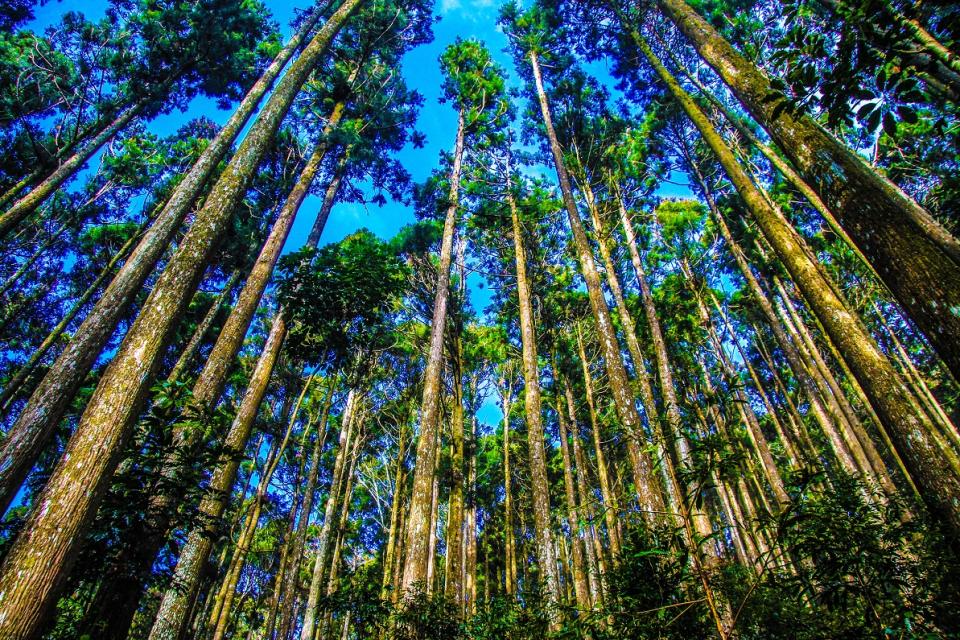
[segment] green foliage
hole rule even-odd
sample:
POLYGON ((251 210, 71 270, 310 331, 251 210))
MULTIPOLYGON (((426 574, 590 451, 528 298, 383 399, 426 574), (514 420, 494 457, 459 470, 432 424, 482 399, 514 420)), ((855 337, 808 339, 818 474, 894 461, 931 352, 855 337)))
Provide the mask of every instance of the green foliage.
POLYGON ((406 285, 407 267, 395 254, 390 244, 380 241, 369 231, 361 229, 339 242, 316 251, 308 249, 283 257, 280 266, 280 294, 289 326, 288 350, 309 362, 324 363, 333 369, 359 353, 389 345, 388 322, 406 285))
POLYGON ((507 96, 503 69, 494 62, 488 50, 478 39, 459 39, 445 50, 439 59, 444 74, 443 99, 451 102, 462 112, 466 127, 473 132, 492 131, 503 125, 510 108, 507 96))
POLYGON ((739 624, 743 638, 800 639, 886 637, 918 638, 953 637, 960 629, 957 613, 959 563, 949 544, 920 514, 904 511, 904 505, 894 501, 887 504, 868 499, 862 485, 844 476, 834 482, 833 490, 824 491, 807 482, 792 487, 793 504, 778 520, 777 537, 790 557, 809 559, 793 573, 771 568, 754 587, 755 578, 735 569, 728 572, 726 589, 731 593, 731 600, 744 602, 739 624))

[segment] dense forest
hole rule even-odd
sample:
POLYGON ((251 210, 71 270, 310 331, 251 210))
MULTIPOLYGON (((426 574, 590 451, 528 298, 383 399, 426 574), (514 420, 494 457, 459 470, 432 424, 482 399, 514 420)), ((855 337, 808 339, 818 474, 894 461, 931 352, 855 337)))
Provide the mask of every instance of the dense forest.
POLYGON ((947 0, 530 0, 499 5, 484 0, 90 0, 86 3, 6 0, 0 14, 0 640, 574 639, 824 639, 960 637, 960 189, 960 6, 947 0), (443 38, 427 69, 411 59, 443 38), (453 7, 469 14, 451 32, 445 13, 453 7))

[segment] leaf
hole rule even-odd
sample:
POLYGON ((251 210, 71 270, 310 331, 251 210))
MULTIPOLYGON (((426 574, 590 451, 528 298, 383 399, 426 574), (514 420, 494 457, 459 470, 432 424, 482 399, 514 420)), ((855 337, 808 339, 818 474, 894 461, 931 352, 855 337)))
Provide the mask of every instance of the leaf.
POLYGON ((897 123, 891 111, 886 111, 883 115, 882 119, 883 129, 886 134, 891 137, 895 137, 897 132, 897 123))
POLYGON ((868 118, 870 114, 877 106, 877 102, 868 102, 860 107, 857 112, 857 118, 863 122, 868 118))
POLYGON ((897 113, 901 120, 910 124, 916 124, 918 121, 918 116, 916 110, 911 107, 904 105, 899 105, 897 108, 897 113))

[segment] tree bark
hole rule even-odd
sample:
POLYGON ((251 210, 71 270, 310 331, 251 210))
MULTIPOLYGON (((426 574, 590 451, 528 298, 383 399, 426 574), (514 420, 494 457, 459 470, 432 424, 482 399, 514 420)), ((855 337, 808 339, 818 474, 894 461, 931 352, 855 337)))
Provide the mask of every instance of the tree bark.
POLYGON ((182 634, 189 608, 199 588, 202 572, 212 550, 219 523, 226 508, 229 495, 258 410, 269 381, 285 335, 285 324, 279 315, 275 321, 252 374, 239 409, 224 442, 224 451, 219 460, 207 494, 201 503, 200 510, 206 524, 191 531, 180 554, 170 586, 165 592, 150 634, 150 640, 178 640, 182 634))
POLYGON ((178 381, 191 365, 211 328, 217 316, 225 304, 229 302, 233 288, 240 276, 240 271, 234 271, 224 285, 220 293, 210 306, 207 312, 197 326, 167 377, 167 383, 174 383, 178 381))
POLYGON ((579 327, 577 327, 577 345, 584 377, 585 393, 598 471, 599 482, 603 499, 603 510, 613 564, 616 565, 622 548, 620 526, 620 507, 616 495, 613 491, 610 482, 610 477, 602 444, 602 438, 595 404, 592 378, 586 353, 579 327))
MULTIPOLYGON (((177 187, 138 244, 32 394, 26 406, 9 432, 0 454, 0 503, 10 503, 7 494, 15 495, 21 483, 68 408, 81 384, 135 297, 165 251, 208 180, 227 153, 261 100, 320 17, 320 11, 313 12, 250 90, 221 131, 210 143, 177 187)), ((258 118, 262 129, 279 126, 279 112, 270 118, 258 118)), ((284 113, 281 97, 276 103, 272 97, 266 108, 284 113)), ((313 50, 313 57, 319 57, 320 51, 313 50)), ((169 310, 171 319, 179 315, 169 310)), ((324 36, 328 43, 332 33, 324 36)))
MULTIPOLYGON (((738 164, 731 151, 698 106, 654 55, 639 33, 633 31, 637 43, 660 77, 683 108, 719 160, 765 236, 775 250, 827 332, 845 358, 884 422, 881 428, 886 428, 915 481, 923 492, 926 504, 956 535, 960 535, 960 466, 926 414, 918 414, 904 393, 904 382, 870 335, 860 319, 851 313, 829 280, 812 260, 801 239, 779 211, 772 207, 738 164)), ((675 4, 677 0, 663 0, 675 4)))
POLYGON ((536 52, 532 50, 528 52, 541 111, 574 241, 575 248, 596 322, 610 386, 617 414, 625 431, 634 475, 635 488, 641 508, 650 522, 662 520, 666 510, 664 498, 650 456, 638 446, 638 442, 645 442, 643 428, 631 389, 608 307, 603 295, 599 276, 590 245, 581 221, 564 161, 563 154, 553 124, 536 52))
POLYGON ((531 480, 531 494, 536 542, 536 549, 547 605, 550 609, 551 624, 556 625, 558 621, 553 607, 559 603, 559 583, 553 551, 550 517, 549 485, 542 416, 540 380, 531 288, 529 282, 521 222, 510 184, 507 184, 507 199, 511 214, 522 351, 522 369, 524 380, 524 402, 528 444, 529 468, 531 480))
MULTIPOLYGON (((464 419, 462 326, 458 317, 450 325, 452 346, 450 357, 451 372, 453 380, 452 408, 450 422, 450 457, 451 473, 447 515, 444 590, 445 596, 452 601, 462 614, 464 610, 465 594, 463 581, 465 564, 464 543, 465 499, 464 419)), ((461 274, 461 285, 465 282, 461 274)))
POLYGON ((505 549, 505 591, 508 596, 516 596, 516 589, 518 578, 515 535, 513 517, 513 507, 512 475, 510 457, 510 418, 512 387, 512 381, 508 383, 506 374, 503 381, 504 388, 501 394, 501 402, 503 417, 503 457, 504 479, 504 527, 505 549))
POLYGON ((563 389, 570 425, 577 476, 577 491, 579 502, 586 524, 584 541, 587 561, 589 587, 594 607, 602 607, 604 598, 601 586, 602 572, 602 548, 599 544, 595 523, 595 516, 592 504, 592 499, 588 493, 587 462, 582 446, 579 434, 579 428, 572 389, 568 379, 563 377, 563 389))
POLYGON ((287 428, 260 479, 250 520, 250 526, 239 539, 235 547, 233 571, 228 574, 227 587, 216 619, 212 636, 213 640, 223 640, 230 618, 231 608, 236 592, 236 587, 247 557, 259 520, 260 515, 269 485, 286 448, 297 420, 303 401, 314 379, 312 374, 304 383, 288 422, 287 428))
POLYGON ((398 550, 397 540, 401 533, 400 528, 402 496, 406 479, 405 474, 404 459, 406 455, 406 425, 400 425, 399 430, 397 459, 394 475, 394 492, 391 504, 390 530, 384 554, 382 583, 380 596, 381 600, 387 600, 389 591, 392 584, 392 576, 398 550))
POLYGON ((840 425, 845 419, 840 406, 830 397, 823 396, 813 375, 801 356, 798 343, 789 337, 769 298, 753 272, 742 249, 734 238, 713 197, 713 193, 694 158, 688 152, 688 162, 706 200, 712 219, 715 223, 747 284, 753 298, 758 305, 790 367, 805 392, 811 412, 827 438, 838 461, 848 474, 859 475, 861 470, 840 434, 840 425))
POLYGON ((300 513, 293 539, 290 555, 290 569, 285 577, 282 594, 277 637, 285 640, 289 635, 289 631, 294 611, 295 595, 306 539, 307 530, 311 518, 320 468, 321 459, 328 432, 327 428, 336 382, 336 375, 330 381, 320 416, 317 435, 311 455, 300 513))
POLYGON ((464 147, 465 121, 462 109, 458 116, 458 126, 450 178, 449 203, 444 224, 432 320, 429 351, 424 376, 424 387, 422 399, 420 432, 416 452, 416 459, 405 543, 406 557, 401 585, 403 591, 426 587, 430 519, 439 429, 440 387, 443 364, 443 340, 445 331, 450 283, 450 272, 459 198, 459 185, 464 147))
POLYGON ((560 445, 563 464, 564 486, 568 526, 570 533, 570 543, 574 592, 577 608, 586 611, 593 607, 591 591, 588 582, 584 545, 585 541, 581 526, 582 514, 578 506, 573 477, 573 464, 569 449, 568 432, 576 425, 568 425, 563 403, 563 397, 559 389, 561 376, 554 363, 557 383, 558 387, 555 391, 556 410, 558 415, 560 445))
POLYGON ((327 557, 330 551, 330 538, 334 525, 334 519, 341 489, 345 481, 347 463, 356 420, 358 393, 353 387, 347 395, 339 440, 337 457, 334 466, 331 486, 326 503, 324 517, 317 545, 317 553, 315 558, 300 636, 301 640, 313 640, 317 622, 317 610, 327 564, 327 557))
POLYGON ((140 114, 149 102, 149 98, 144 98, 125 109, 111 122, 73 154, 62 162, 53 172, 12 205, 7 211, 0 215, 0 240, 6 238, 12 230, 34 212, 112 138, 121 131, 140 114))
POLYGON ((823 129, 809 116, 782 106, 786 99, 756 67, 740 54, 683 0, 658 0, 658 5, 691 42, 706 62, 713 68, 819 195, 904 308, 941 356, 956 378, 960 379, 960 314, 943 310, 960 309, 960 244, 921 207, 891 182, 878 174, 856 154, 823 129))

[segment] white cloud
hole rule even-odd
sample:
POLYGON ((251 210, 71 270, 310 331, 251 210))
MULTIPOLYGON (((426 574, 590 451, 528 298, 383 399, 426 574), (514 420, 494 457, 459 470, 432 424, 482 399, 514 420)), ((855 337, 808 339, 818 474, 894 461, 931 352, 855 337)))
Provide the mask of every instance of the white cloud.
POLYGON ((454 11, 462 9, 462 4, 461 0, 441 0, 439 11, 441 15, 446 15, 454 11))
POLYGON ((440 0, 439 13, 443 16, 447 16, 454 12, 460 13, 462 17, 473 19, 477 18, 479 14, 483 13, 494 7, 494 0, 440 0))

